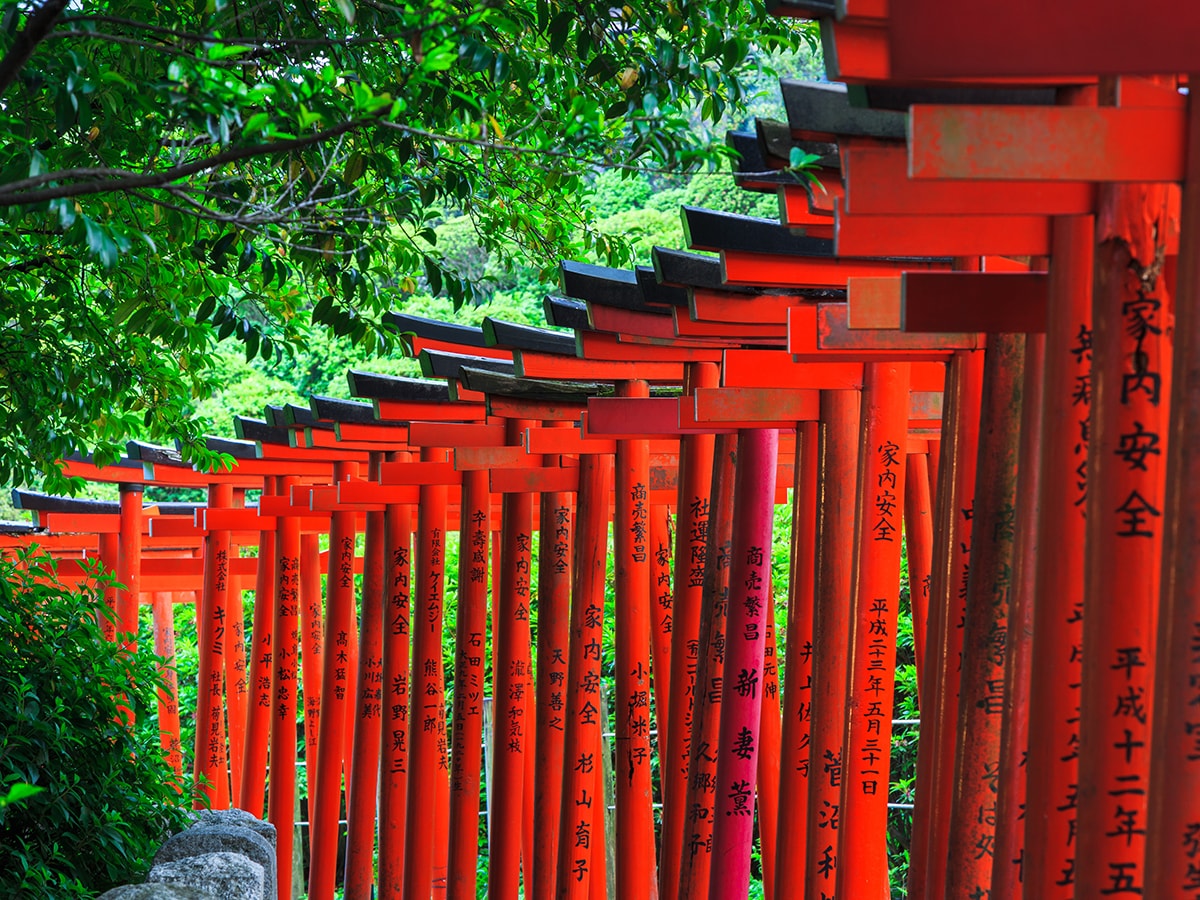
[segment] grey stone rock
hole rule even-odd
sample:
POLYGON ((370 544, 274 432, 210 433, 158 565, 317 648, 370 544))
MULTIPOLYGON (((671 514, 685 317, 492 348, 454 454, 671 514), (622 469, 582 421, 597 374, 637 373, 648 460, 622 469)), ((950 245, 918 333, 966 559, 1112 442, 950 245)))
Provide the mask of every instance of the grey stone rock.
POLYGON ((265 900, 264 889, 263 866, 239 853, 233 852, 213 852, 157 864, 150 870, 149 881, 177 886, 193 887, 206 890, 212 900, 265 900))
POLYGON ((206 890, 179 885, 156 883, 134 884, 114 888, 101 895, 97 900, 212 900, 213 894, 206 890))
POLYGON ((199 824, 210 825, 224 825, 249 828, 264 838, 275 849, 277 845, 275 827, 270 823, 256 817, 250 813, 236 808, 222 810, 198 810, 193 813, 194 820, 199 824))
POLYGON ((202 822, 172 836, 164 843, 155 856, 154 864, 171 862, 204 854, 221 852, 240 853, 262 867, 265 897, 275 897, 276 867, 276 855, 274 847, 256 832, 244 827, 219 824, 206 824, 202 822))

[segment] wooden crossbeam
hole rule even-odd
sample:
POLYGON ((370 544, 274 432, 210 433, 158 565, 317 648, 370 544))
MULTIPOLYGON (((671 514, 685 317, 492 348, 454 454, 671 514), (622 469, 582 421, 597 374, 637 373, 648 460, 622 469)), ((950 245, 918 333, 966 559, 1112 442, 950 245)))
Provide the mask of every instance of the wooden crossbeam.
POLYGON ((928 332, 943 331, 996 333, 1001 332, 1036 333, 1046 331, 1049 277, 1044 273, 1004 273, 940 272, 936 273, 906 273, 899 281, 899 327, 907 331, 928 332))
POLYGON ((917 105, 910 111, 909 172, 913 179, 983 179, 993 181, 1059 180, 1089 182, 1178 182, 1184 175, 1184 111, 1168 108, 1067 107, 990 107, 917 105))
POLYGON ((920 254, 940 256, 979 256, 987 254, 1003 254, 1024 256, 1047 255, 1050 250, 1050 221, 1046 216, 920 215, 851 215, 838 209, 834 237, 837 254, 847 256, 914 256, 920 254))
POLYGON ((1148 74, 1193 71, 1200 42, 1200 7, 1191 3, 1149 3, 1132 7, 1117 0, 1056 0, 1052 4, 1031 0, 1009 0, 1002 4, 966 4, 950 0, 906 0, 889 20, 886 32, 895 78, 947 78, 1021 76, 1073 76, 1103 74, 1148 74))
POLYGON ((902 271, 921 269, 949 270, 950 260, 909 260, 824 258, 774 255, 739 251, 726 251, 721 254, 723 276, 729 284, 789 288, 844 288, 848 278, 858 276, 898 275, 902 271))
POLYGON ((908 177, 908 154, 904 144, 849 140, 840 145, 846 187, 844 209, 851 215, 933 215, 946 216, 1083 215, 1092 213, 1095 203, 1095 185, 1082 182, 1003 181, 975 181, 965 184, 958 181, 924 179, 916 182, 908 177))

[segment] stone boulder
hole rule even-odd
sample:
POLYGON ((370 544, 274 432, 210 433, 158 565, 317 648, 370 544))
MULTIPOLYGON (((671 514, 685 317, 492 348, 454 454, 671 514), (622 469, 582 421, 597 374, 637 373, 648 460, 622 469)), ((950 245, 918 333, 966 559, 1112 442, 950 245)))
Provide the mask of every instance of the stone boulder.
POLYGON ((206 824, 202 821, 172 836, 164 843, 155 856, 153 864, 167 863, 205 854, 222 852, 239 853, 262 866, 265 897, 275 898, 276 866, 276 854, 273 845, 258 833, 246 827, 223 824, 206 824))
POLYGON ((160 883, 148 883, 116 887, 102 894, 97 900, 212 900, 213 894, 206 890, 186 886, 160 883))
POLYGON ((149 873, 149 882, 196 888, 206 892, 210 900, 267 900, 264 891, 264 870, 260 864, 237 852, 222 851, 206 853, 155 865, 149 873))
POLYGON ((223 825, 248 828, 254 831, 264 838, 275 849, 277 845, 275 827, 270 823, 260 819, 248 812, 235 808, 223 810, 213 810, 201 809, 191 813, 198 824, 209 825, 223 825))

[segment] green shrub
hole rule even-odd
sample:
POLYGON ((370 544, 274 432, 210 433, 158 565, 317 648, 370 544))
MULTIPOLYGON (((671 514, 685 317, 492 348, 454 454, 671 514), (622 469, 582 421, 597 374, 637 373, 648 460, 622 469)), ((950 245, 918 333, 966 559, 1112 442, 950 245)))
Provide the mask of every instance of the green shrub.
POLYGON ((17 560, 0 559, 0 697, 0 795, 7 794, 14 784, 28 784, 43 790, 0 808, 0 896, 30 898, 80 897, 142 879, 159 844, 170 832, 182 828, 185 812, 175 780, 160 749, 155 710, 159 659, 143 649, 131 657, 104 640, 95 615, 104 581, 98 576, 79 589, 69 588, 40 568, 48 560, 30 555, 17 560), (123 708, 132 711, 138 723, 133 728, 123 723, 123 708))

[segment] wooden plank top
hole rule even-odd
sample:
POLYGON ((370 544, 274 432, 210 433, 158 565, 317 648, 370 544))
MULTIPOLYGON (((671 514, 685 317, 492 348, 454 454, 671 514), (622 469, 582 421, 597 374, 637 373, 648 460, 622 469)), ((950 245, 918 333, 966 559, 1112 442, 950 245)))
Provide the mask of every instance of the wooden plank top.
POLYGON ((838 83, 812 82, 782 79, 780 84, 789 124, 793 134, 798 137, 858 136, 897 140, 903 140, 905 136, 905 114, 896 111, 857 108, 851 105, 846 86, 838 83))
POLYGON ((384 400, 402 402, 448 402, 450 399, 448 387, 444 381, 438 381, 383 375, 373 373, 351 370, 347 373, 352 396, 376 400, 384 400))

